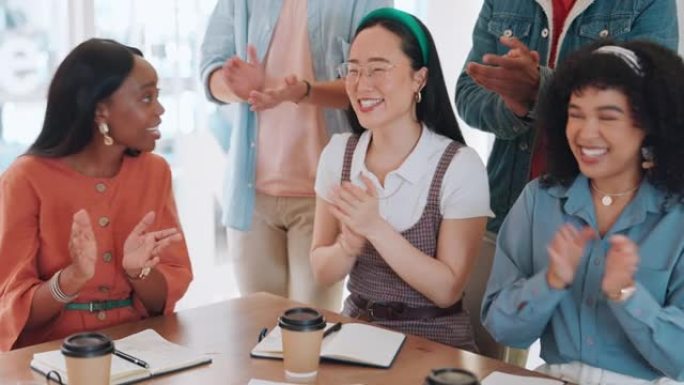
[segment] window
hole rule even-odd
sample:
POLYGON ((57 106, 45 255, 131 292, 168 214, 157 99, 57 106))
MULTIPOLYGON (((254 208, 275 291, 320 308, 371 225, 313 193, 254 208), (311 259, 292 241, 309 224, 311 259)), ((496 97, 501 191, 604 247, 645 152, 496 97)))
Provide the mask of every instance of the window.
POLYGON ((0 173, 34 140, 40 130, 44 108, 44 97, 53 71, 59 60, 59 55, 65 35, 65 25, 55 21, 65 19, 66 10, 65 3, 46 0, 23 1, 19 0, 0 0, 0 61, 3 65, 0 71, 0 173))

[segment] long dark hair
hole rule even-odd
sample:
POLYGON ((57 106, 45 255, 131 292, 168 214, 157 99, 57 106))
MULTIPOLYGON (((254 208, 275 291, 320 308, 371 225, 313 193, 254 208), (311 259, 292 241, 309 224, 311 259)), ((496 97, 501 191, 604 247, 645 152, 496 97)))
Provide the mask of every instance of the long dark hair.
POLYGON ((140 50, 123 45, 113 40, 92 38, 80 44, 70 52, 57 69, 49 88, 45 116, 42 129, 36 140, 27 150, 27 154, 45 157, 62 157, 80 152, 93 138, 95 112, 97 104, 112 95, 121 85, 134 67, 134 55, 143 56, 140 50))
MULTIPOLYGON (((415 18, 427 37, 428 43, 428 61, 427 65, 428 73, 425 86, 422 91, 422 101, 416 105, 416 115, 419 122, 425 124, 430 130, 464 144, 465 142, 454 113, 445 83, 438 54, 432 37, 428 29, 419 19, 415 18)), ((401 48, 410 60, 414 71, 420 70, 424 65, 422 55, 419 44, 416 38, 406 26, 395 20, 383 18, 373 18, 360 24, 355 33, 355 38, 361 31, 374 26, 379 25, 398 36, 402 40, 401 48)), ((346 111, 353 133, 360 134, 366 130, 361 126, 355 113, 351 107, 346 111)))
POLYGON ((646 134, 643 145, 651 148, 655 165, 646 172, 645 176, 650 183, 673 195, 684 196, 684 109, 684 62, 675 52, 651 42, 643 41, 616 43, 606 41, 582 49, 571 56, 559 66, 539 107, 538 129, 544 130, 547 140, 547 156, 548 172, 541 180, 543 186, 570 185, 580 171, 578 164, 572 153, 565 133, 568 119, 568 106, 571 95, 590 87, 601 89, 614 89, 626 94, 635 123, 646 134), (612 54, 598 54, 594 52, 599 46, 616 45, 633 51, 638 56, 641 76, 621 58, 612 54))

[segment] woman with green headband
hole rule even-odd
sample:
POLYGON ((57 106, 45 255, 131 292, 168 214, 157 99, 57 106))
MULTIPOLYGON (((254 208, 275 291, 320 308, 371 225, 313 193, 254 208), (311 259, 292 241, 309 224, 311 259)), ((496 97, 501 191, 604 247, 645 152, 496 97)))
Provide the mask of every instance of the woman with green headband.
POLYGON ((372 12, 362 20, 350 48, 349 60, 339 67, 351 105, 349 115, 354 133, 335 135, 321 154, 315 188, 317 196, 311 261, 315 277, 320 284, 332 285, 349 275, 348 288, 351 294, 345 301, 344 314, 464 349, 475 350, 469 317, 460 305, 464 287, 478 252, 487 216, 491 216, 486 174, 483 164, 476 153, 465 145, 449 100, 434 42, 427 28, 413 16, 395 9, 383 8, 372 12))

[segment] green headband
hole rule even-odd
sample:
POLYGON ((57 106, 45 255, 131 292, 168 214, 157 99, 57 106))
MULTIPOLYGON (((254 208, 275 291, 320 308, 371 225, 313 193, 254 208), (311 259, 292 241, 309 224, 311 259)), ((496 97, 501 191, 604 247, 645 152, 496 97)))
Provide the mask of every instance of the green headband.
POLYGON ((364 16, 359 24, 362 25, 370 21, 381 19, 388 19, 398 22, 407 28, 417 40, 422 54, 423 64, 428 65, 428 39, 423 29, 415 17, 410 14, 394 8, 386 8, 380 8, 373 11, 364 16))

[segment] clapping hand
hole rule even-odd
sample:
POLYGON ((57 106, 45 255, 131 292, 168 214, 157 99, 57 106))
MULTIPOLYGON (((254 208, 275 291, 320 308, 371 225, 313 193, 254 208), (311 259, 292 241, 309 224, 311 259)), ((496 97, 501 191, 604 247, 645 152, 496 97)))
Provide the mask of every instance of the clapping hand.
POLYGON ((366 239, 353 231, 345 224, 341 223, 340 226, 340 233, 338 237, 338 241, 343 250, 351 257, 355 257, 359 256, 362 252, 366 242, 366 239))
POLYGON ((69 245, 69 250, 72 261, 73 270, 76 277, 85 281, 89 280, 94 276, 97 257, 97 246, 93 230, 87 210, 82 209, 74 214, 72 224, 69 245))
POLYGON ((248 100, 251 91, 257 90, 258 91, 262 90, 265 82, 265 70, 264 66, 258 59, 255 46, 249 45, 247 49, 248 58, 247 62, 236 56, 229 59, 225 62, 221 70, 225 82, 235 95, 244 100, 248 100))
POLYGON ((619 296, 621 289, 633 285, 634 279, 634 275, 637 271, 639 260, 638 247, 635 243, 625 236, 621 235, 615 235, 610 238, 611 246, 607 254, 604 275, 602 283, 602 291, 610 298, 615 298, 619 296))
POLYGON ((585 227, 579 230, 570 224, 565 224, 558 230, 550 244, 548 245, 547 250, 550 258, 547 278, 549 285, 557 289, 561 289, 566 287, 572 283, 587 242, 596 236, 593 229, 589 227, 585 227))
POLYGON ((332 215, 339 220, 342 226, 347 226, 350 231, 367 239, 371 233, 381 225, 383 221, 379 214, 379 207, 376 189, 370 179, 362 175, 361 178, 366 187, 365 190, 348 182, 343 182, 341 186, 333 191, 331 210, 332 215))
POLYGON ((280 88, 267 89, 262 91, 254 90, 249 93, 248 102, 252 111, 260 111, 272 108, 277 106, 283 102, 288 101, 295 103, 299 102, 306 95, 306 85, 298 79, 296 75, 289 75, 283 79, 283 84, 280 88))
POLYGON ((148 212, 134 228, 125 241, 123 249, 124 254, 122 263, 127 275, 131 277, 139 276, 142 269, 152 268, 160 262, 160 255, 161 251, 172 243, 181 240, 182 236, 177 228, 169 228, 157 231, 149 232, 145 232, 148 227, 155 221, 155 212, 148 212))
POLYGON ((517 116, 525 116, 528 112, 531 105, 535 102, 540 82, 539 64, 540 60, 538 52, 531 50, 517 38, 511 37, 502 37, 499 41, 511 49, 506 55, 485 54, 483 58, 483 64, 472 62, 467 64, 466 71, 475 82, 484 88, 498 94, 510 110, 517 116))

